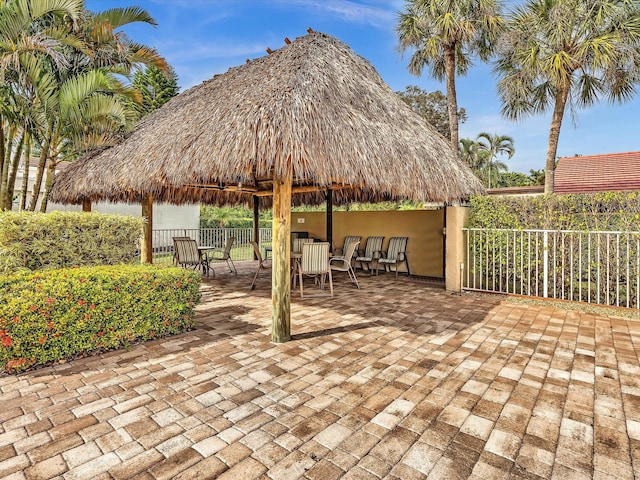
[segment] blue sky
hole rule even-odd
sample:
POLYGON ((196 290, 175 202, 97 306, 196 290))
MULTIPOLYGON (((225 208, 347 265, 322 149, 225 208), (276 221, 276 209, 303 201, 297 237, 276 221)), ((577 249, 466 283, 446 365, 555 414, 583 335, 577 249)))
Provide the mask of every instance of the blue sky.
MULTIPOLYGON (((398 15, 404 4, 403 0, 115 0, 86 0, 87 8, 94 11, 136 5, 146 9, 158 21, 158 26, 132 25, 124 29, 133 40, 153 46, 169 61, 179 75, 179 84, 183 90, 254 58, 266 55, 266 48, 277 49, 284 45, 284 37, 292 39, 306 34, 307 27, 332 35, 350 46, 355 52, 371 62, 388 85, 397 92, 409 85, 416 85, 428 91, 440 90, 445 93, 445 85, 426 76, 416 77, 407 72, 408 54, 403 57, 397 47, 398 43, 395 31, 398 15)), ((458 104, 466 109, 469 118, 460 128, 460 136, 473 138, 482 131, 514 137, 516 153, 511 159, 502 158, 512 171, 526 172, 544 167, 550 115, 530 117, 516 124, 500 116, 500 102, 496 93, 496 81, 488 65, 476 63, 467 76, 457 79, 458 104)), ((604 103, 579 112, 575 124, 567 111, 560 137, 558 156, 588 155, 640 150, 639 127, 640 97, 636 97, 631 103, 614 106, 604 103)))

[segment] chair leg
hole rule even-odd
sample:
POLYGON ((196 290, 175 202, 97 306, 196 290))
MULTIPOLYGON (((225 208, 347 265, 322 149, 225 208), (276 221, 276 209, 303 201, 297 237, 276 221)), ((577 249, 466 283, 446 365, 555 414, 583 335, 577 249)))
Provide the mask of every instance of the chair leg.
POLYGON ((255 284, 259 273, 262 268, 262 265, 259 265, 257 270, 254 276, 252 283, 251 282, 250 290, 252 290, 255 288, 255 284))
POLYGON ((237 270, 231 257, 227 258, 227 263, 229 267, 231 273, 237 275, 237 270))
POLYGON ((298 272, 299 277, 300 291, 300 295, 301 299, 304 298, 303 287, 303 276, 300 270, 298 272))
POLYGON ((329 279, 330 292, 330 296, 333 297, 333 291, 332 274, 330 268, 327 274, 329 279))
POLYGON ((350 267, 347 271, 352 282, 355 283, 355 284, 358 289, 360 288, 359 285, 356 275, 355 271, 351 268, 350 267))

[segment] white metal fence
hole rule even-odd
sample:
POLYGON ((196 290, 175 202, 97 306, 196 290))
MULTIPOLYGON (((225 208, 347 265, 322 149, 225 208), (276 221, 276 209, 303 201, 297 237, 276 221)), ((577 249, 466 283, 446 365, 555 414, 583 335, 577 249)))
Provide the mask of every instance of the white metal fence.
POLYGON ((535 296, 640 309, 640 232, 600 231, 567 231, 482 229, 470 228, 465 230, 467 250, 465 263, 461 271, 463 289, 535 296))
MULTIPOLYGON (((253 240, 253 228, 209 228, 207 229, 173 229, 153 230, 153 259, 155 263, 164 260, 173 258, 173 237, 190 237, 196 240, 200 246, 210 246, 222 248, 224 247, 228 238, 236 237, 231 251, 231 255, 234 260, 248 260, 253 259, 253 250, 249 242, 253 240)), ((260 228, 259 232, 261 249, 271 244, 272 232, 271 228, 260 228)))

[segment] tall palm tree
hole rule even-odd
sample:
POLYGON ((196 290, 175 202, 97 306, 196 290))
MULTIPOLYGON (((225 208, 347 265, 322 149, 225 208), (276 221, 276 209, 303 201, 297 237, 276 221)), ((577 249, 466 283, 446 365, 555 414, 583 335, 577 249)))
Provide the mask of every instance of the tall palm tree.
POLYGON ((420 75, 424 67, 428 67, 430 75, 439 81, 446 80, 447 103, 451 133, 450 139, 452 148, 457 152, 459 136, 458 131, 459 125, 455 76, 459 75, 464 76, 472 64, 472 57, 477 55, 482 61, 487 61, 493 52, 495 42, 502 30, 504 22, 501 15, 502 7, 500 0, 408 0, 405 5, 405 11, 400 14, 397 29, 399 36, 401 50, 413 49, 413 53, 408 67, 411 74, 420 75))
MULTIPOLYGON (((31 120, 33 112, 34 95, 33 80, 30 75, 32 66, 40 59, 46 57, 53 65, 60 66, 65 63, 62 47, 66 45, 82 48, 81 43, 69 33, 69 29, 80 16, 83 6, 83 0, 26 0, 22 1, 0 1, 0 96, 2 100, 0 107, 0 210, 11 206, 11 199, 13 195, 13 184, 11 176, 15 179, 15 168, 10 168, 9 162, 12 146, 11 138, 17 134, 24 140, 26 133, 25 128, 32 126, 31 120)), ((17 142, 18 150, 23 149, 24 141, 17 142)), ((20 151, 16 151, 13 158, 19 158, 20 151)))
MULTIPOLYGON (((85 11, 78 21, 78 26, 73 31, 83 48, 76 48, 72 45, 65 50, 66 68, 53 69, 52 73, 57 79, 58 91, 57 102, 52 103, 56 108, 50 109, 48 135, 43 142, 47 149, 48 166, 46 180, 47 186, 53 182, 56 164, 59 157, 74 158, 80 153, 99 146, 114 143, 132 124, 135 119, 135 113, 131 100, 140 101, 140 96, 136 89, 124 85, 116 75, 132 76, 135 70, 145 65, 154 66, 164 73, 170 71, 166 61, 152 48, 131 41, 120 29, 130 24, 140 22, 155 26, 156 22, 146 11, 138 7, 108 9, 102 12, 85 11)), ((38 200, 47 160, 41 157, 34 185, 34 191, 29 208, 34 210, 38 200)), ((42 210, 46 209, 47 199, 46 192, 41 205, 42 210)))
POLYGON ((486 132, 482 132, 476 138, 478 149, 488 152, 488 159, 487 163, 488 175, 488 181, 487 186, 491 189, 492 171, 493 168, 493 176, 497 176, 502 171, 507 171, 507 165, 497 159, 498 156, 506 154, 510 159, 515 152, 514 141, 512 137, 505 135, 490 134, 486 132))
POLYGON ((518 120, 526 116, 552 110, 552 114, 545 165, 545 193, 553 193, 555 163, 560 132, 566 107, 573 113, 577 107, 587 107, 603 99, 613 102, 624 102, 632 97, 640 79, 640 3, 636 0, 528 0, 525 5, 515 8, 508 17, 507 30, 495 70, 499 77, 498 88, 503 104, 503 114, 511 119, 518 120))

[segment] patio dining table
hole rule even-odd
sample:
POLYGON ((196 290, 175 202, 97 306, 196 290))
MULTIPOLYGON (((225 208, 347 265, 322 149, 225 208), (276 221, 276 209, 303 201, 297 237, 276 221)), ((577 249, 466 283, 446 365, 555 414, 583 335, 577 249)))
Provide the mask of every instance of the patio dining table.
POLYGON ((212 272, 215 277, 215 272, 214 268, 210 265, 208 257, 207 252, 220 249, 219 247, 209 246, 198 246, 198 250, 200 257, 206 260, 203 264, 205 270, 205 274, 208 275, 209 270, 212 272))

